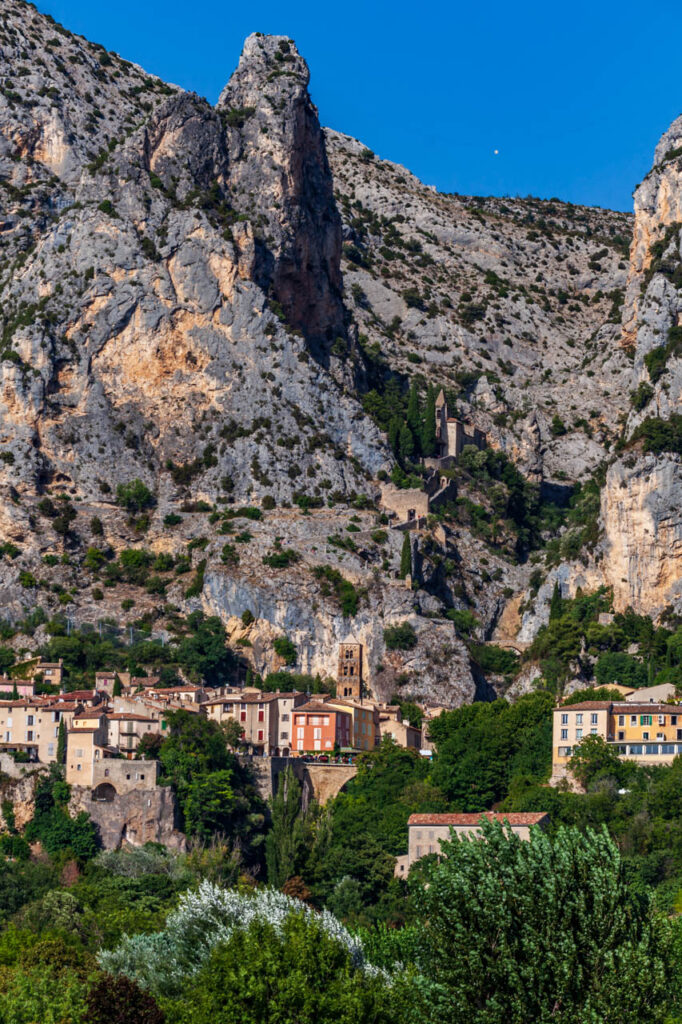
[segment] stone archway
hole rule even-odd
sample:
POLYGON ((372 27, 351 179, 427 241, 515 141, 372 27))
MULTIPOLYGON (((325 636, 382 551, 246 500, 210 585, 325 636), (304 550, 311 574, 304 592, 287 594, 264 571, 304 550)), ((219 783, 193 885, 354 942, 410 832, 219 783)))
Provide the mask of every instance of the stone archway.
POLYGON ((113 802, 117 795, 117 792, 114 786, 108 782, 101 782, 92 792, 92 800, 98 802, 113 802))

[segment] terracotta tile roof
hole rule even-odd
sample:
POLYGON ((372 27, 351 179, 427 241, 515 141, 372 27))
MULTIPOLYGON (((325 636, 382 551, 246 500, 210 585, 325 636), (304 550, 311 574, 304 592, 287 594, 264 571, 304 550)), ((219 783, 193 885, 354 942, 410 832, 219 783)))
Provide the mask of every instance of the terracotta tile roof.
POLYGON ((508 822, 510 826, 528 826, 538 824, 550 818, 547 812, 540 813, 494 812, 489 811, 476 813, 412 814, 408 820, 408 826, 426 826, 430 825, 451 826, 474 826, 479 824, 482 816, 491 821, 508 822))
POLYGON ((146 716, 129 713, 121 713, 110 713, 106 715, 108 720, 121 721, 130 721, 155 722, 156 720, 146 716))
POLYGON ((100 694, 95 690, 77 690, 75 691, 69 691, 65 693, 68 698, 74 700, 82 700, 93 699, 100 694))
POLYGON ((161 687, 157 688, 153 687, 147 687, 143 692, 164 695, 177 693, 194 692, 202 691, 205 688, 189 684, 184 686, 168 687, 161 687))
POLYGON ((608 710, 615 714, 634 713, 655 713, 682 714, 682 705, 675 705, 656 702, 651 702, 617 701, 587 701, 574 704, 564 704, 554 709, 555 713, 575 710, 579 711, 608 710))
POLYGON ((335 713, 348 714, 350 717, 350 710, 347 712, 341 710, 329 704, 316 701, 310 701, 293 709, 295 713, 305 712, 310 713, 321 713, 326 714, 335 713))
POLYGON ((644 702, 640 703, 632 702, 620 702, 613 704, 613 712, 619 714, 673 714, 682 715, 682 705, 672 705, 661 703, 654 703, 644 702))

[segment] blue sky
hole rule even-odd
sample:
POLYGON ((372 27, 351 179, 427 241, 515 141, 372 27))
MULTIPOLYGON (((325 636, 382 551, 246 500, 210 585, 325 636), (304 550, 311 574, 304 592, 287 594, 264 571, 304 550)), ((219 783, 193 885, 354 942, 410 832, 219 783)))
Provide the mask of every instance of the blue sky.
POLYGON ((443 190, 469 194, 534 195, 629 210, 633 188, 649 169, 656 140, 682 109, 682 84, 676 50, 682 31, 682 5, 678 2, 635 3, 630 0, 585 0, 523 3, 397 0, 346 0, 342 3, 260 0, 222 3, 217 0, 116 0, 107 4, 91 0, 38 0, 37 6, 69 28, 144 66, 148 71, 215 100, 237 62, 244 38, 253 31, 291 35, 311 67, 311 93, 323 123, 360 139, 382 157, 404 164, 424 181, 443 190))

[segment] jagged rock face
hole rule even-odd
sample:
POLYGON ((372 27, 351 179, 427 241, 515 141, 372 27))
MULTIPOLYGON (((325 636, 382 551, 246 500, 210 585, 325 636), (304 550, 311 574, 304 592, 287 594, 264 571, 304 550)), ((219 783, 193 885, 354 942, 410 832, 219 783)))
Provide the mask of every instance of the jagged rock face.
POLYGON ((5 35, 0 35, 7 56, 20 71, 23 52, 39 45, 47 51, 53 91, 70 98, 56 101, 51 90, 34 102, 30 95, 41 83, 30 73, 0 98, 0 131, 7 155, 0 162, 4 217, 0 287, 4 331, 0 365, 0 434, 14 461, 3 477, 20 493, 55 484, 81 499, 99 500, 101 485, 140 476, 169 500, 177 492, 167 474, 166 464, 202 463, 201 496, 212 501, 227 487, 234 498, 255 500, 264 492, 286 501, 296 489, 354 491, 366 488, 365 476, 391 464, 383 441, 350 392, 341 390, 309 350, 331 362, 324 346, 344 331, 339 272, 340 226, 319 123, 307 92, 308 71, 292 45, 281 38, 249 38, 239 68, 214 111, 206 101, 163 85, 137 69, 60 31, 52 47, 50 23, 13 0, 4 0, 5 35), (59 166, 41 163, 42 148, 19 140, 43 138, 50 111, 64 121, 69 151, 59 166), (105 110, 87 114, 88 96, 105 110), (280 318, 269 309, 269 295, 283 311, 280 318))
POLYGON ((400 166, 377 158, 352 138, 327 130, 327 143, 344 230, 344 277, 347 299, 371 356, 406 374, 420 373, 456 394, 459 414, 487 432, 490 443, 505 450, 533 480, 580 480, 602 462, 619 432, 619 419, 631 385, 631 363, 619 343, 619 305, 625 285, 632 218, 626 214, 534 199, 470 197, 438 194, 400 166), (565 434, 551 429, 555 412, 565 422, 565 434))
POLYGON ((236 208, 251 217, 259 226, 256 244, 256 281, 282 305, 289 323, 325 348, 345 333, 340 266, 341 242, 341 222, 335 203, 325 146, 316 111, 308 94, 309 71, 292 42, 283 36, 264 36, 258 33, 247 38, 240 63, 220 97, 217 110, 237 128, 229 134, 231 179, 236 208))
POLYGON ((660 457, 646 456, 629 465, 627 461, 619 461, 610 468, 602 494, 602 515, 605 531, 601 564, 609 585, 613 587, 615 607, 620 610, 630 607, 639 612, 656 616, 671 605, 678 609, 682 602, 682 466, 678 456, 660 457))
MULTIPOLYGON (((679 412, 682 393, 682 350, 670 332, 679 325, 682 312, 682 235, 682 118, 677 119, 661 139, 655 151, 654 166, 635 192, 635 224, 623 319, 622 344, 634 360, 629 392, 639 390, 645 397, 637 404, 623 403, 627 412, 627 436, 647 417, 666 419, 679 412), (659 349, 662 367, 649 374, 646 356, 659 349)), ((682 496, 682 473, 677 455, 642 455, 637 445, 622 456, 609 468, 601 502, 601 525, 604 537, 588 567, 574 567, 573 577, 576 584, 593 587, 601 582, 613 588, 615 609, 622 611, 630 607, 641 613, 656 616, 671 605, 678 613, 682 607, 682 561, 680 503, 682 496)))

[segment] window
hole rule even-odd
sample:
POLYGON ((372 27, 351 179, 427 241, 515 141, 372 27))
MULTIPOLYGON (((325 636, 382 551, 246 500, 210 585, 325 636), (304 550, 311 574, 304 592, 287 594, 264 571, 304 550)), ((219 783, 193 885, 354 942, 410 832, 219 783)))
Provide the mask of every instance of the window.
POLYGON ((77 765, 77 771, 81 771, 81 767, 82 767, 80 763, 78 764, 77 765))
POLYGON ((568 738, 568 729, 561 729, 561 739, 563 740, 567 740, 568 738))
POLYGON ((34 724, 34 716, 30 713, 27 717, 27 724, 31 726, 34 724))
POLYGON ((76 758, 82 758, 83 756, 83 750, 81 749, 77 749, 76 748, 75 753, 76 758))
POLYGON ((625 724, 625 716, 623 715, 619 715, 618 718, 618 725, 622 728, 625 724))
POLYGON ((330 724, 330 720, 329 716, 324 716, 323 721, 323 725, 327 726, 330 724))
POLYGON ((650 726, 652 723, 652 715, 640 715, 640 726, 650 726))
POLYGON ((658 717, 658 724, 661 725, 665 725, 665 714, 659 714, 658 717))
POLYGON ((104 772, 105 777, 108 777, 110 774, 110 769, 105 767, 104 772))
POLYGON ((313 729, 313 738, 316 739, 321 739, 321 734, 322 730, 318 727, 313 729))
POLYGON ((625 732, 623 731, 619 731, 617 735, 618 742, 624 740, 625 736, 625 732))
POLYGON ((325 748, 327 749, 331 749, 332 747, 332 741, 330 740, 326 740, 325 743, 325 748))
POLYGON ((27 741, 33 741, 34 736, 33 731, 34 730, 27 730, 27 741))
POLYGON ((597 735, 598 730, 596 726, 591 726, 590 733, 592 735, 597 735))
POLYGON ((47 753, 48 751, 48 756, 54 756, 54 743, 49 743, 47 753))
POLYGON ((579 729, 576 729, 576 741, 580 741, 582 738, 583 734, 583 730, 581 728, 577 728, 579 729))
POLYGON ((631 715, 630 718, 630 724, 634 727, 637 723, 637 716, 635 715, 631 715))
POLYGON ((304 724, 305 722, 305 716, 296 715, 296 723, 299 724, 304 724))
POLYGON ((240 719, 242 722, 246 722, 247 718, 247 714, 246 709, 243 709, 240 713, 240 719))
POLYGON ((280 734, 280 738, 283 740, 288 740, 288 732, 281 732, 280 734))
POLYGON ((299 739, 297 742, 297 750, 302 751, 304 747, 303 739, 299 739))
POLYGON ((597 725, 598 723, 598 714, 596 713, 591 713, 591 725, 597 725))
POLYGON ((283 714, 281 717, 282 722, 289 722, 289 715, 287 714, 283 714))
POLYGON ((562 713, 561 718, 561 724, 564 725, 568 724, 568 714, 566 713, 562 713))
POLYGON ((576 725, 582 725, 583 721, 583 714, 581 713, 577 713, 576 716, 576 725))
POLYGON ((676 726, 678 717, 676 714, 670 716, 670 724, 676 726))
POLYGON ((649 731, 644 731, 642 735, 643 740, 649 740, 650 736, 649 731))
POLYGON ((571 752, 572 748, 569 746, 560 746, 558 749, 559 757, 567 757, 571 756, 571 752))
POLYGON ((258 721, 263 723, 264 719, 264 710, 259 710, 258 713, 258 721))
POLYGON ((262 730, 258 730, 257 737, 258 742, 262 742, 264 738, 264 731, 262 730))

